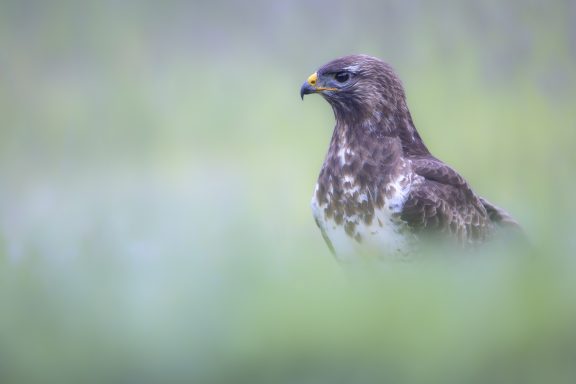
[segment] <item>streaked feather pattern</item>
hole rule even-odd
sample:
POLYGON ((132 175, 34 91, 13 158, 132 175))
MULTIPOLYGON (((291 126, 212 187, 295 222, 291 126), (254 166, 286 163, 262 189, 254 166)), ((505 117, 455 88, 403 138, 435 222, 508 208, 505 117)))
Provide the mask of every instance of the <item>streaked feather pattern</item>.
POLYGON ((519 227, 509 214, 475 194, 463 177, 450 167, 431 155, 414 126, 406 101, 402 84, 390 66, 381 60, 366 55, 353 55, 334 60, 317 70, 314 84, 304 83, 300 94, 320 93, 333 107, 336 123, 328 151, 318 179, 312 202, 314 217, 329 247, 340 259, 347 260, 364 251, 375 252, 391 256, 409 254, 415 250, 423 237, 428 235, 441 236, 464 246, 479 244, 489 239, 500 226, 519 227))

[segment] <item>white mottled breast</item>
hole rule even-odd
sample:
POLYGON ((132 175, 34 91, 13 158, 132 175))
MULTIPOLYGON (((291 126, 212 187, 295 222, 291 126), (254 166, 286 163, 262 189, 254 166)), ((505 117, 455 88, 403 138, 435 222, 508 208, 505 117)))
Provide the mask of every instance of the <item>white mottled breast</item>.
MULTIPOLYGON (((380 256, 393 258, 402 257, 409 253, 413 239, 413 234, 405 230, 404 223, 400 220, 399 215, 413 185, 419 182, 420 176, 410 173, 399 176, 396 180, 392 180, 383 192, 385 196, 383 207, 375 208, 374 217, 369 224, 356 215, 344 216, 344 223, 338 224, 333 217, 327 217, 325 210, 332 196, 333 184, 328 187, 328 203, 321 204, 317 198, 318 184, 311 202, 313 214, 319 226, 332 245, 337 258, 342 261, 353 261, 363 254, 376 254, 380 256), (346 223, 354 223, 354 233, 346 233, 346 223)), ((344 176, 339 185, 349 185, 353 187, 343 189, 341 201, 345 203, 348 198, 356 202, 368 201, 371 205, 374 201, 368 190, 362 192, 352 176, 344 176)))

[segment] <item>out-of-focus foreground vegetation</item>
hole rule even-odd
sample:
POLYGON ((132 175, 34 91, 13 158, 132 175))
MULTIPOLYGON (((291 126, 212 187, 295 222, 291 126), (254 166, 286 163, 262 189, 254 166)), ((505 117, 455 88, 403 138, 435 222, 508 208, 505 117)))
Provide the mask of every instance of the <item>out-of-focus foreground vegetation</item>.
POLYGON ((182 382, 285 383, 576 383, 576 206, 574 199, 576 188, 576 5, 569 1, 423 1, 361 2, 325 1, 266 2, 4 1, 0 5, 0 383, 113 383, 182 382), (390 60, 404 80, 412 113, 422 136, 435 154, 462 172, 480 194, 510 210, 523 224, 537 251, 530 255, 491 255, 461 262, 390 265, 373 275, 350 280, 330 255, 310 216, 308 203, 334 124, 329 106, 318 97, 299 101, 299 85, 320 65, 336 56, 357 52, 367 53, 390 60))

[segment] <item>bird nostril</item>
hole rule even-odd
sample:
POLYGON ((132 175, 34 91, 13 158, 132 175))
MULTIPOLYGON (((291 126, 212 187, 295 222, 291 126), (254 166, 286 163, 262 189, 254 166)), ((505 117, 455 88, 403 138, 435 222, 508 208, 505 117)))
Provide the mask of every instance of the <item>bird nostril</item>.
POLYGON ((316 86, 317 80, 317 75, 318 74, 314 73, 308 77, 307 82, 312 86, 316 86))

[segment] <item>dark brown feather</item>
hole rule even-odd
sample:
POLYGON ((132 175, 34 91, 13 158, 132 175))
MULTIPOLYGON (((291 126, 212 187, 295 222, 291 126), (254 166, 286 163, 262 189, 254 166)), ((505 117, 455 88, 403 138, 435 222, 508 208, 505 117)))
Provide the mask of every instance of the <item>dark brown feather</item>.
POLYGON ((404 206, 401 216, 406 223, 417 232, 434 232, 454 235, 461 243, 475 243, 485 240, 486 236, 493 230, 493 224, 481 200, 470 188, 464 179, 455 171, 445 164, 430 156, 423 158, 412 159, 413 171, 425 179, 412 189, 404 206))
MULTIPOLYGON (((504 211, 476 195, 461 175, 450 167, 431 155, 417 131, 407 106, 404 90, 401 82, 391 67, 381 60, 366 55, 353 55, 337 59, 321 67, 317 72, 318 85, 322 88, 319 92, 333 108, 336 124, 325 160, 320 173, 314 199, 321 210, 316 220, 329 247, 334 249, 325 225, 340 226, 351 239, 360 243, 363 235, 356 229, 360 224, 373 225, 376 210, 387 209, 393 217, 390 223, 383 223, 377 218, 379 226, 393 225, 397 233, 407 229, 415 235, 427 233, 440 234, 455 238, 462 244, 479 243, 490 237, 498 226, 518 227, 517 223, 504 211), (410 189, 399 208, 385 203, 398 200, 397 187, 410 189), (337 82, 337 73, 347 73, 349 81, 337 82)), ((309 93, 315 90, 305 83, 302 89, 309 93)))

